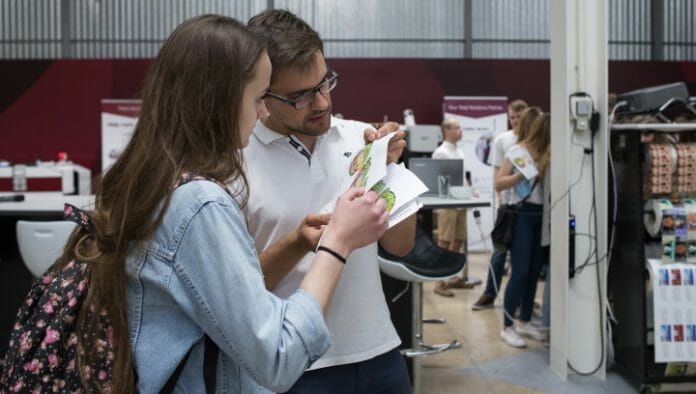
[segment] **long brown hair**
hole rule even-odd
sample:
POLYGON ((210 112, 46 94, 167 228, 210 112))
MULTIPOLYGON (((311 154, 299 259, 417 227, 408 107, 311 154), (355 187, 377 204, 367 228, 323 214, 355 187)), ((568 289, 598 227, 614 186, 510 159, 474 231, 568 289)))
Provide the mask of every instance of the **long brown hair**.
POLYGON ((527 139, 521 143, 533 156, 540 174, 540 178, 542 178, 550 162, 550 140, 551 136, 550 131, 550 115, 547 113, 543 113, 536 118, 531 127, 531 131, 527 139))
POLYGON ((540 107, 534 106, 525 109, 522 114, 519 121, 517 135, 517 143, 523 143, 530 135, 532 131, 532 125, 539 115, 543 113, 540 107))
MULTIPOLYGON (((213 15, 204 15, 189 19, 177 27, 162 46, 151 68, 143 88, 141 113, 131 140, 118 160, 103 176, 96 187, 96 204, 91 216, 94 227, 93 242, 82 242, 84 231, 76 231, 68 242, 61 262, 65 264, 77 255, 80 260, 90 263, 90 284, 78 324, 78 346, 86 353, 77 361, 80 368, 94 357, 94 348, 87 340, 89 333, 99 329, 98 323, 85 320, 86 309, 93 305, 103 307, 113 328, 114 354, 111 391, 117 393, 133 392, 135 382, 127 316, 125 261, 130 247, 135 241, 145 240, 152 236, 166 211, 176 179, 183 171, 194 171, 223 182, 238 179, 244 184, 237 196, 243 205, 247 191, 241 155, 242 141, 239 128, 240 109, 244 88, 254 75, 255 64, 265 49, 260 40, 242 24, 231 18, 213 15)), ((94 379, 83 374, 83 383, 88 387, 95 387, 94 379)))

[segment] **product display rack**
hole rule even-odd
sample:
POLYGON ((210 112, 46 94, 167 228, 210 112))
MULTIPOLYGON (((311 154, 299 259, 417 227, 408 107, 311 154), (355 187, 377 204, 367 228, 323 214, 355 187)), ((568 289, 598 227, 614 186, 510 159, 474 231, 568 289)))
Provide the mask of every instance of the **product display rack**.
POLYGON ((643 392, 651 392, 658 384, 696 383, 696 374, 684 376, 665 376, 668 363, 654 363, 653 328, 648 320, 648 312, 654 307, 647 291, 649 279, 646 263, 648 258, 661 258, 660 242, 649 238, 643 224, 643 208, 645 200, 653 196, 644 196, 643 180, 648 167, 645 151, 646 145, 641 142, 641 133, 648 131, 659 133, 696 133, 696 122, 675 124, 614 124, 611 129, 611 150, 615 179, 610 172, 609 225, 615 228, 609 268, 608 295, 616 320, 612 327, 615 361, 614 367, 643 392), (616 194, 614 194, 614 180, 616 184, 616 194))

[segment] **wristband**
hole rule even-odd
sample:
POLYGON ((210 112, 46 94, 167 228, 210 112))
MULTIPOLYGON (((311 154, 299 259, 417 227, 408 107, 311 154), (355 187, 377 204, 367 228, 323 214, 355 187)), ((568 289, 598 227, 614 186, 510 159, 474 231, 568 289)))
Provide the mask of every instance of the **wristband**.
POLYGON ((322 251, 326 252, 332 255, 341 262, 341 263, 346 264, 347 261, 345 257, 341 256, 340 254, 329 248, 322 245, 321 245, 317 247, 317 252, 322 251))

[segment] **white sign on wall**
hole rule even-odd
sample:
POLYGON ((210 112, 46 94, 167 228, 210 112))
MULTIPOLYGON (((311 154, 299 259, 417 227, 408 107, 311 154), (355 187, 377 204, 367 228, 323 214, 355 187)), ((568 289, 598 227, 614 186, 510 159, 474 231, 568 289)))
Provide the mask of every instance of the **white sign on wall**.
MULTIPOLYGON (((493 169, 489 163, 489 157, 492 147, 493 138, 508 128, 507 109, 507 97, 483 97, 445 96, 443 104, 444 118, 454 118, 460 121, 462 129, 462 138, 458 144, 465 155, 465 170, 471 173, 471 183, 481 197, 491 200, 491 207, 495 207, 493 183, 493 169)), ((467 237, 469 250, 481 251, 486 249, 486 245, 490 246, 490 235, 493 225, 493 208, 480 208, 481 216, 482 231, 486 241, 482 240, 481 233, 473 218, 473 210, 468 210, 468 232, 467 237)))
POLYGON ((141 100, 129 100, 103 99, 101 102, 102 111, 101 116, 101 132, 102 142, 101 146, 102 172, 106 171, 116 160, 120 155, 130 140, 138 118, 141 106, 141 100))

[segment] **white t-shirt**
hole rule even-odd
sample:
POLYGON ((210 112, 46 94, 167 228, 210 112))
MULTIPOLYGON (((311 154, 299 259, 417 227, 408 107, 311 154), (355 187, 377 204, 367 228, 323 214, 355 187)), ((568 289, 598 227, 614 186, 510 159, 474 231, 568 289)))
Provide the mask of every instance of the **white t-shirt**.
MULTIPOLYGON (((492 166, 500 168, 505 158, 507 151, 517 142, 517 136, 511 129, 498 135, 494 140, 492 149, 489 157, 489 161, 492 166)), ((510 189, 506 189, 501 192, 503 204, 510 202, 510 189)), ((496 182, 494 178, 492 182, 496 182)))
MULTIPOLYGON (((302 153, 303 146, 298 140, 288 141, 289 137, 272 131, 258 121, 244 154, 250 191, 248 203, 244 210, 248 223, 249 231, 254 239, 259 252, 282 239, 299 226, 308 213, 319 213, 324 206, 341 192, 340 185, 343 178, 347 174, 351 154, 364 146, 364 130, 369 127, 367 123, 331 118, 332 127, 316 141, 313 154, 302 153)), ((377 257, 377 243, 352 251, 342 273, 326 317, 326 322, 331 334, 332 345, 324 355, 312 365, 312 369, 363 361, 385 353, 398 346, 401 342, 392 323, 382 288, 377 257)), ((315 253, 308 253, 272 291, 278 296, 286 298, 297 290, 313 259, 315 253)))
MULTIPOLYGON (((543 196, 543 181, 540 181, 538 177, 535 177, 527 181, 533 186, 536 181, 536 184, 532 190, 530 195, 526 200, 527 203, 542 204, 543 196)), ((527 195, 520 195, 517 191, 515 185, 509 189, 510 193, 510 203, 514 204, 521 201, 527 195)), ((522 149, 526 151, 526 147, 525 149, 522 145, 513 144, 513 146, 518 146, 522 149)), ((513 166, 513 172, 517 172, 516 171, 513 166)))

